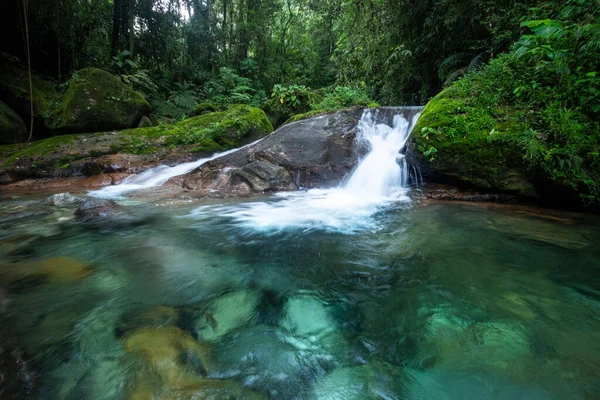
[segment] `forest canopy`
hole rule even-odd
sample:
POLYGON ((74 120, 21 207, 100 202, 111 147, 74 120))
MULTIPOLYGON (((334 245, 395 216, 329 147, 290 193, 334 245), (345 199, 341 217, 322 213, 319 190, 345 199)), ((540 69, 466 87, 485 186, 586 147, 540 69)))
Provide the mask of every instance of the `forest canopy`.
POLYGON ((25 42, 25 15, 27 16, 31 63, 34 70, 63 82, 73 71, 87 67, 99 67, 118 75, 157 102, 169 100, 175 107, 217 96, 233 96, 232 101, 259 104, 268 98, 274 85, 295 85, 315 89, 339 85, 363 91, 382 104, 423 104, 446 85, 474 67, 509 49, 525 30, 520 25, 522 21, 550 17, 560 9, 558 2, 527 0, 452 0, 430 1, 381 0, 95 0, 16 0, 8 3, 2 17, 3 38, 12 37, 19 40, 3 41, 3 60, 16 58, 24 64, 27 58, 25 42))

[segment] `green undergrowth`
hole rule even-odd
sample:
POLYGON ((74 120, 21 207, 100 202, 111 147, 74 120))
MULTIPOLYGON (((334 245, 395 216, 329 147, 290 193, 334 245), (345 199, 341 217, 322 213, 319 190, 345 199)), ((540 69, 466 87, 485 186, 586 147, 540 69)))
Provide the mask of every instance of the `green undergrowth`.
POLYGON ((434 98, 426 107, 413 132, 411 140, 427 165, 441 172, 452 170, 459 179, 472 182, 484 179, 494 187, 501 170, 510 168, 542 188, 551 186, 578 194, 584 204, 598 203, 600 199, 600 74, 600 60, 597 55, 600 45, 599 13, 578 8, 576 1, 568 1, 565 11, 554 16, 554 20, 527 21, 522 25, 531 29, 532 34, 523 36, 515 45, 512 52, 491 61, 488 65, 458 81, 434 98))
POLYGON ((0 157, 4 158, 4 166, 8 166, 14 164, 17 160, 30 158, 33 159, 42 158, 47 155, 58 152, 62 149, 70 147, 70 145, 77 141, 77 135, 62 135, 26 144, 22 144, 6 145, 0 146, 0 157))

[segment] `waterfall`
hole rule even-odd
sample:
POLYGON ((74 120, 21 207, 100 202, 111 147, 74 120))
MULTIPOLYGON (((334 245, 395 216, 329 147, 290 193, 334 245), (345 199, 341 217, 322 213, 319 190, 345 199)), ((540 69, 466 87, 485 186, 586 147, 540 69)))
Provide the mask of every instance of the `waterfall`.
POLYGON ((364 112, 358 127, 357 144, 368 149, 353 171, 340 186, 330 189, 313 189, 306 191, 280 193, 274 196, 276 200, 244 203, 240 205, 219 207, 205 206, 195 210, 192 215, 199 218, 215 213, 233 219, 235 223, 251 229, 276 232, 289 228, 312 229, 329 229, 347 231, 373 226, 374 221, 372 217, 383 208, 394 203, 409 201, 408 192, 409 171, 404 155, 400 154, 420 113, 421 107, 398 107, 364 112))

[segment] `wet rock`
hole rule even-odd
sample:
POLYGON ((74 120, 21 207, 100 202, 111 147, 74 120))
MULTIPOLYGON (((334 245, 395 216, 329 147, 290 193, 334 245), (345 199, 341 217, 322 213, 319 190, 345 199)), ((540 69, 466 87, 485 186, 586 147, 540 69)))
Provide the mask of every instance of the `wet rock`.
POLYGON ((357 163, 358 157, 355 140, 359 118, 363 112, 362 108, 355 108, 285 125, 266 138, 255 144, 214 160, 193 171, 185 176, 182 183, 183 187, 190 189, 216 189, 226 191, 246 191, 290 190, 302 187, 308 188, 337 185, 357 163))
POLYGON ((176 326, 180 317, 180 311, 174 308, 166 306, 158 306, 142 311, 136 310, 126 314, 122 317, 118 324, 117 331, 120 336, 129 332, 134 331, 143 327, 148 328, 158 328, 166 326, 176 326))
MULTIPOLYGON (((408 399, 450 399, 473 400, 485 399, 512 400, 516 399, 525 400, 543 400, 555 398, 546 390, 530 385, 521 385, 507 379, 501 375, 492 375, 479 371, 475 374, 467 374, 449 370, 420 370, 406 369, 407 376, 405 377, 406 387, 404 396, 408 399)), ((556 398, 582 398, 578 396, 572 397, 574 393, 570 393, 571 396, 564 397, 560 396, 556 398)))
POLYGON ((84 202, 84 200, 78 197, 74 196, 69 193, 60 193, 51 195, 44 200, 45 204, 53 206, 67 206, 76 204, 80 204, 84 202))
POLYGON ((125 209, 113 200, 106 200, 92 199, 86 201, 76 210, 75 215, 78 222, 100 222, 125 215, 125 209))
POLYGON ((269 394, 273 398, 285 399, 300 398, 306 398, 305 389, 315 377, 325 374, 327 370, 331 369, 333 362, 327 355, 307 350, 299 350, 288 342, 278 329, 263 325, 260 325, 240 330, 217 343, 214 353, 215 357, 215 365, 214 369, 217 374, 231 374, 233 370, 237 380, 241 380, 246 387, 269 394))
POLYGON ((30 261, 19 263, 3 265, 2 281, 7 279, 15 285, 36 286, 44 282, 61 283, 69 282, 86 276, 92 272, 90 265, 80 260, 67 257, 57 257, 38 261, 30 261))
MULTIPOLYGON (((257 400, 263 400, 268 398, 264 394, 246 389, 241 385, 233 380, 229 379, 201 379, 197 383, 175 390, 156 390, 153 392, 158 392, 161 400, 201 400, 232 399, 257 400)), ((138 386, 132 394, 128 397, 131 400, 150 400, 154 399, 152 387, 149 383, 148 385, 138 386)))
POLYGON ((525 367, 525 363, 530 359, 530 345, 525 329, 518 325, 495 321, 474 323, 457 317, 449 310, 440 309, 428 318, 422 340, 420 340, 419 357, 421 361, 429 359, 433 361, 434 367, 458 371, 466 367, 473 368, 473 366, 492 372, 500 370, 510 374, 516 378, 525 367))
POLYGON ((143 327, 130 334, 123 339, 125 351, 139 355, 147 364, 148 368, 158 374, 165 386, 171 388, 186 388, 201 383, 202 376, 205 376, 210 369, 209 350, 207 346, 199 343, 188 333, 174 326, 166 326, 158 328, 143 327))
POLYGON ((339 368, 328 374, 316 382, 311 398, 317 400, 357 400, 369 398, 369 382, 368 377, 369 373, 367 365, 353 368, 339 368))
POLYGON ((310 296, 297 296, 289 298, 285 306, 285 315, 280 324, 281 327, 294 335, 303 336, 322 336, 334 330, 336 326, 334 319, 329 314, 326 307, 327 303, 310 296))
POLYGON ((235 174, 243 180, 249 185, 251 191, 258 192, 290 190, 295 188, 291 183, 291 176, 285 168, 271 164, 271 163, 258 161, 258 162, 251 163, 235 171, 235 174))
POLYGON ((203 312, 196 325, 196 330, 199 339, 206 341, 212 341, 217 340, 223 336, 247 324, 257 314, 257 307, 261 299, 260 293, 252 291, 243 290, 230 293, 220 297, 210 304, 203 312))

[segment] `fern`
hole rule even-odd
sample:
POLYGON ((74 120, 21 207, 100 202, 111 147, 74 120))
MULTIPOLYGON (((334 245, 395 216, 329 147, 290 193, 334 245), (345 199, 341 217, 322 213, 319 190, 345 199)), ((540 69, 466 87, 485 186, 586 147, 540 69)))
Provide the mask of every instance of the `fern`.
POLYGON ((446 87, 450 85, 468 73, 478 68, 481 64, 484 57, 485 53, 481 53, 473 57, 469 55, 470 61, 466 62, 468 59, 463 57, 468 53, 460 53, 449 57, 440 65, 439 70, 440 78, 444 81, 443 86, 446 87))

